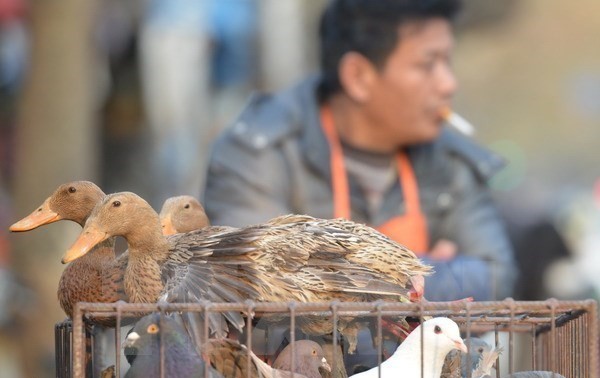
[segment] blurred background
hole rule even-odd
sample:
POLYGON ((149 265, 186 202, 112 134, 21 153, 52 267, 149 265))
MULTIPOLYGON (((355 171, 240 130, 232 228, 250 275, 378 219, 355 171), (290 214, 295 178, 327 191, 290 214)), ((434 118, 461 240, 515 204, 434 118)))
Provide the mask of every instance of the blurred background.
MULTIPOLYGON (((84 1, 0 0, 0 377, 50 377, 54 375, 54 324, 65 318, 56 300, 56 288, 63 268, 59 258, 77 236, 79 225, 62 222, 22 235, 8 235, 8 225, 32 212, 60 183, 84 178, 98 183, 106 193, 125 190, 137 192, 158 210, 167 196, 185 194, 200 196, 205 162, 212 137, 231 122, 253 90, 275 90, 288 86, 317 67, 316 39, 317 20, 326 0, 120 0, 84 1)), ((465 11, 457 24, 457 47, 453 63, 461 86, 454 107, 477 128, 474 138, 505 156, 509 164, 491 183, 514 241, 523 273, 514 298, 528 300, 555 297, 563 299, 596 298, 600 285, 598 248, 600 244, 600 152, 600 50, 593 41, 600 36, 600 3, 596 0, 563 1, 559 0, 465 0, 465 11)))

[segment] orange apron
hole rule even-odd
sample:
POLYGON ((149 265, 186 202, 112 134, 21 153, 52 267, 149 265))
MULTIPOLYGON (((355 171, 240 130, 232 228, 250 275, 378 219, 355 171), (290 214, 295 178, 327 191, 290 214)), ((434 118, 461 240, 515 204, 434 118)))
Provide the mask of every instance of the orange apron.
MULTIPOLYGON (((375 228, 395 241, 409 248, 418 255, 424 255, 428 250, 429 244, 426 217, 420 208, 418 186, 412 166, 406 152, 399 151, 396 158, 399 179, 406 205, 405 214, 401 216, 397 216, 380 225, 375 228)), ((331 154, 330 164, 331 164, 334 213, 335 218, 351 219, 349 188, 343 153, 331 110, 328 106, 322 106, 320 114, 322 127, 330 148, 331 154)))

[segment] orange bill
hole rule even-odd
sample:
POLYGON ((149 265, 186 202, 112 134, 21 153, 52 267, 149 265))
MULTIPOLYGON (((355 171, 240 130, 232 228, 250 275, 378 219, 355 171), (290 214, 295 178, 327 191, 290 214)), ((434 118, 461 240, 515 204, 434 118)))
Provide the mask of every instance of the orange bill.
POLYGON ((87 229, 82 232, 79 237, 66 253, 63 256, 61 260, 63 264, 69 263, 79 258, 87 253, 96 245, 104 240, 108 239, 108 234, 99 230, 92 228, 93 227, 87 228, 87 229))
POLYGON ((178 233, 173 225, 173 224, 170 216, 167 217, 161 220, 162 231, 163 235, 172 235, 178 233))
POLYGON ((52 223, 63 219, 60 215, 50 209, 49 204, 49 199, 47 199, 41 206, 26 217, 20 220, 9 227, 9 230, 15 232, 20 232, 29 231, 34 229, 40 226, 52 223))

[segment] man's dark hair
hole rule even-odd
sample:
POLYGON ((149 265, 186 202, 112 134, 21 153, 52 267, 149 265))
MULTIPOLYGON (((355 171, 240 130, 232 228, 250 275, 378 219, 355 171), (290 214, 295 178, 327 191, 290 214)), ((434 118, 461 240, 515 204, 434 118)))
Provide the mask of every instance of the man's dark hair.
POLYGON ((436 17, 441 17, 451 21, 461 8, 461 0, 331 0, 321 19, 320 30, 320 44, 322 79, 320 91, 321 96, 325 98, 341 90, 341 86, 338 74, 338 66, 341 58, 348 52, 352 51, 360 53, 372 62, 377 68, 383 68, 386 60, 397 44, 399 36, 398 29, 407 22, 424 20, 436 17))

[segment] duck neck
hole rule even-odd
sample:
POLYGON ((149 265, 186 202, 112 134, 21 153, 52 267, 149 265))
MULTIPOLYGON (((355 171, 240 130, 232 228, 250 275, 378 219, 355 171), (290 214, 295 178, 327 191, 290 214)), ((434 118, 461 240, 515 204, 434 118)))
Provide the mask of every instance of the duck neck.
POLYGON ((137 230, 126 235, 124 235, 128 245, 130 260, 153 260, 159 262, 159 263, 165 260, 168 255, 169 247, 166 237, 162 233, 160 225, 150 225, 146 224, 140 226, 137 230))
POLYGON ((114 248, 115 238, 110 238, 101 242, 92 248, 92 250, 88 253, 76 260, 70 263, 79 266, 89 266, 93 268, 97 268, 102 265, 115 259, 115 255, 114 248))

